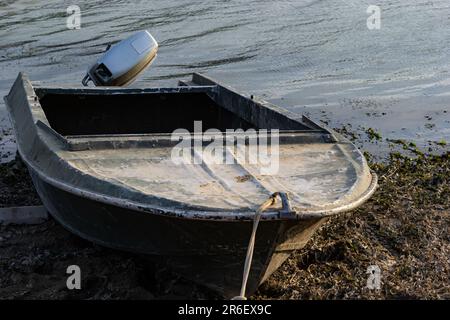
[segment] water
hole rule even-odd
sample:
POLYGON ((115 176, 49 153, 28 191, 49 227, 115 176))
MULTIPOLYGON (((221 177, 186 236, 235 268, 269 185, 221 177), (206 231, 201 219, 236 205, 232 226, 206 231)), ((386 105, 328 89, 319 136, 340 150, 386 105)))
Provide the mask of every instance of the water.
MULTIPOLYGON (((203 72, 234 87, 263 97, 299 114, 305 113, 317 120, 328 121, 332 127, 350 123, 353 128, 374 128, 388 138, 407 138, 426 146, 429 141, 450 140, 450 2, 443 0, 376 1, 381 9, 381 30, 368 30, 366 9, 373 1, 347 0, 263 1, 259 0, 213 1, 80 1, 75 2, 81 9, 81 30, 69 30, 66 25, 66 8, 75 1, 14 1, 0 1, 0 95, 5 95, 19 71, 25 71, 32 80, 48 84, 79 84, 86 69, 107 46, 139 30, 148 29, 161 44, 155 64, 133 85, 172 85, 192 72, 203 72)), ((0 124, 4 132, 0 145, 0 151, 13 150, 13 137, 8 136, 9 126, 3 103, 0 107, 0 124)))

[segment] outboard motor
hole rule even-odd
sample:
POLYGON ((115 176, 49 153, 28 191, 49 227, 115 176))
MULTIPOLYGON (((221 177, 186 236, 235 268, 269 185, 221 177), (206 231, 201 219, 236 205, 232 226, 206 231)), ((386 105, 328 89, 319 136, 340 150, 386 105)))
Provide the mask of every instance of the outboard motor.
POLYGON ((91 80, 97 86, 126 86, 132 82, 153 62, 156 57, 158 46, 157 42, 148 31, 141 31, 111 47, 99 58, 95 64, 90 67, 81 83, 86 87, 91 80))

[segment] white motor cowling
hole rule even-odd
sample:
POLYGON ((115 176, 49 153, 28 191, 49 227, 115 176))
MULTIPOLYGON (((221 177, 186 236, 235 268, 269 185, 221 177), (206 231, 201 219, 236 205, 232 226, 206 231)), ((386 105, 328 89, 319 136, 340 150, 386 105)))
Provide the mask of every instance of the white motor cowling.
POLYGON ((83 78, 82 83, 86 87, 91 80, 97 86, 126 86, 132 82, 153 62, 156 57, 158 46, 157 42, 148 31, 144 30, 136 33, 128 38, 121 41, 107 50, 89 69, 85 77, 83 78))

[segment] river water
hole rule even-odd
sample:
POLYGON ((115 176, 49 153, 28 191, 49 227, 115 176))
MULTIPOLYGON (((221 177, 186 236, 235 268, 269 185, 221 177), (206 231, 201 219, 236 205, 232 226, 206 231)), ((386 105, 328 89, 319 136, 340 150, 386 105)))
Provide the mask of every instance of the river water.
MULTIPOLYGON (((116 42, 138 30, 148 29, 160 44, 157 60, 133 86, 154 86, 175 84, 177 79, 186 77, 193 72, 202 72, 241 90, 257 95, 299 114, 306 114, 317 120, 327 121, 331 127, 345 125, 364 130, 370 127, 381 133, 384 138, 407 138, 425 147, 431 141, 450 140, 450 2, 446 0, 376 0, 380 10, 380 28, 371 30, 366 26, 369 15, 366 11, 373 1, 357 0, 323 0, 275 1, 257 0, 213 1, 178 0, 174 1, 90 1, 80 0, 74 1, 9 0, 0 2, 0 95, 5 96, 19 71, 25 71, 32 80, 48 84, 79 85, 86 69, 105 49, 107 44, 116 42), (68 5, 77 4, 81 11, 81 25, 79 30, 69 30, 66 24, 68 5)), ((2 101, 0 105, 0 152, 14 151, 14 140, 2 101)))

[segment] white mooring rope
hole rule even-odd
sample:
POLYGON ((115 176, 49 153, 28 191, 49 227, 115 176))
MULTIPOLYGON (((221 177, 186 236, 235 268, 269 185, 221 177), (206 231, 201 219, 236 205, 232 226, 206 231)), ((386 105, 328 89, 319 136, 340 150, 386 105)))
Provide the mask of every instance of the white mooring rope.
POLYGON ((240 293, 240 295, 232 298, 232 300, 247 300, 245 295, 247 283, 250 271, 252 261, 255 242, 256 233, 261 216, 263 212, 275 204, 277 197, 281 194, 277 192, 271 195, 260 207, 256 210, 254 218, 253 227, 247 251, 244 267, 242 283, 240 293))

